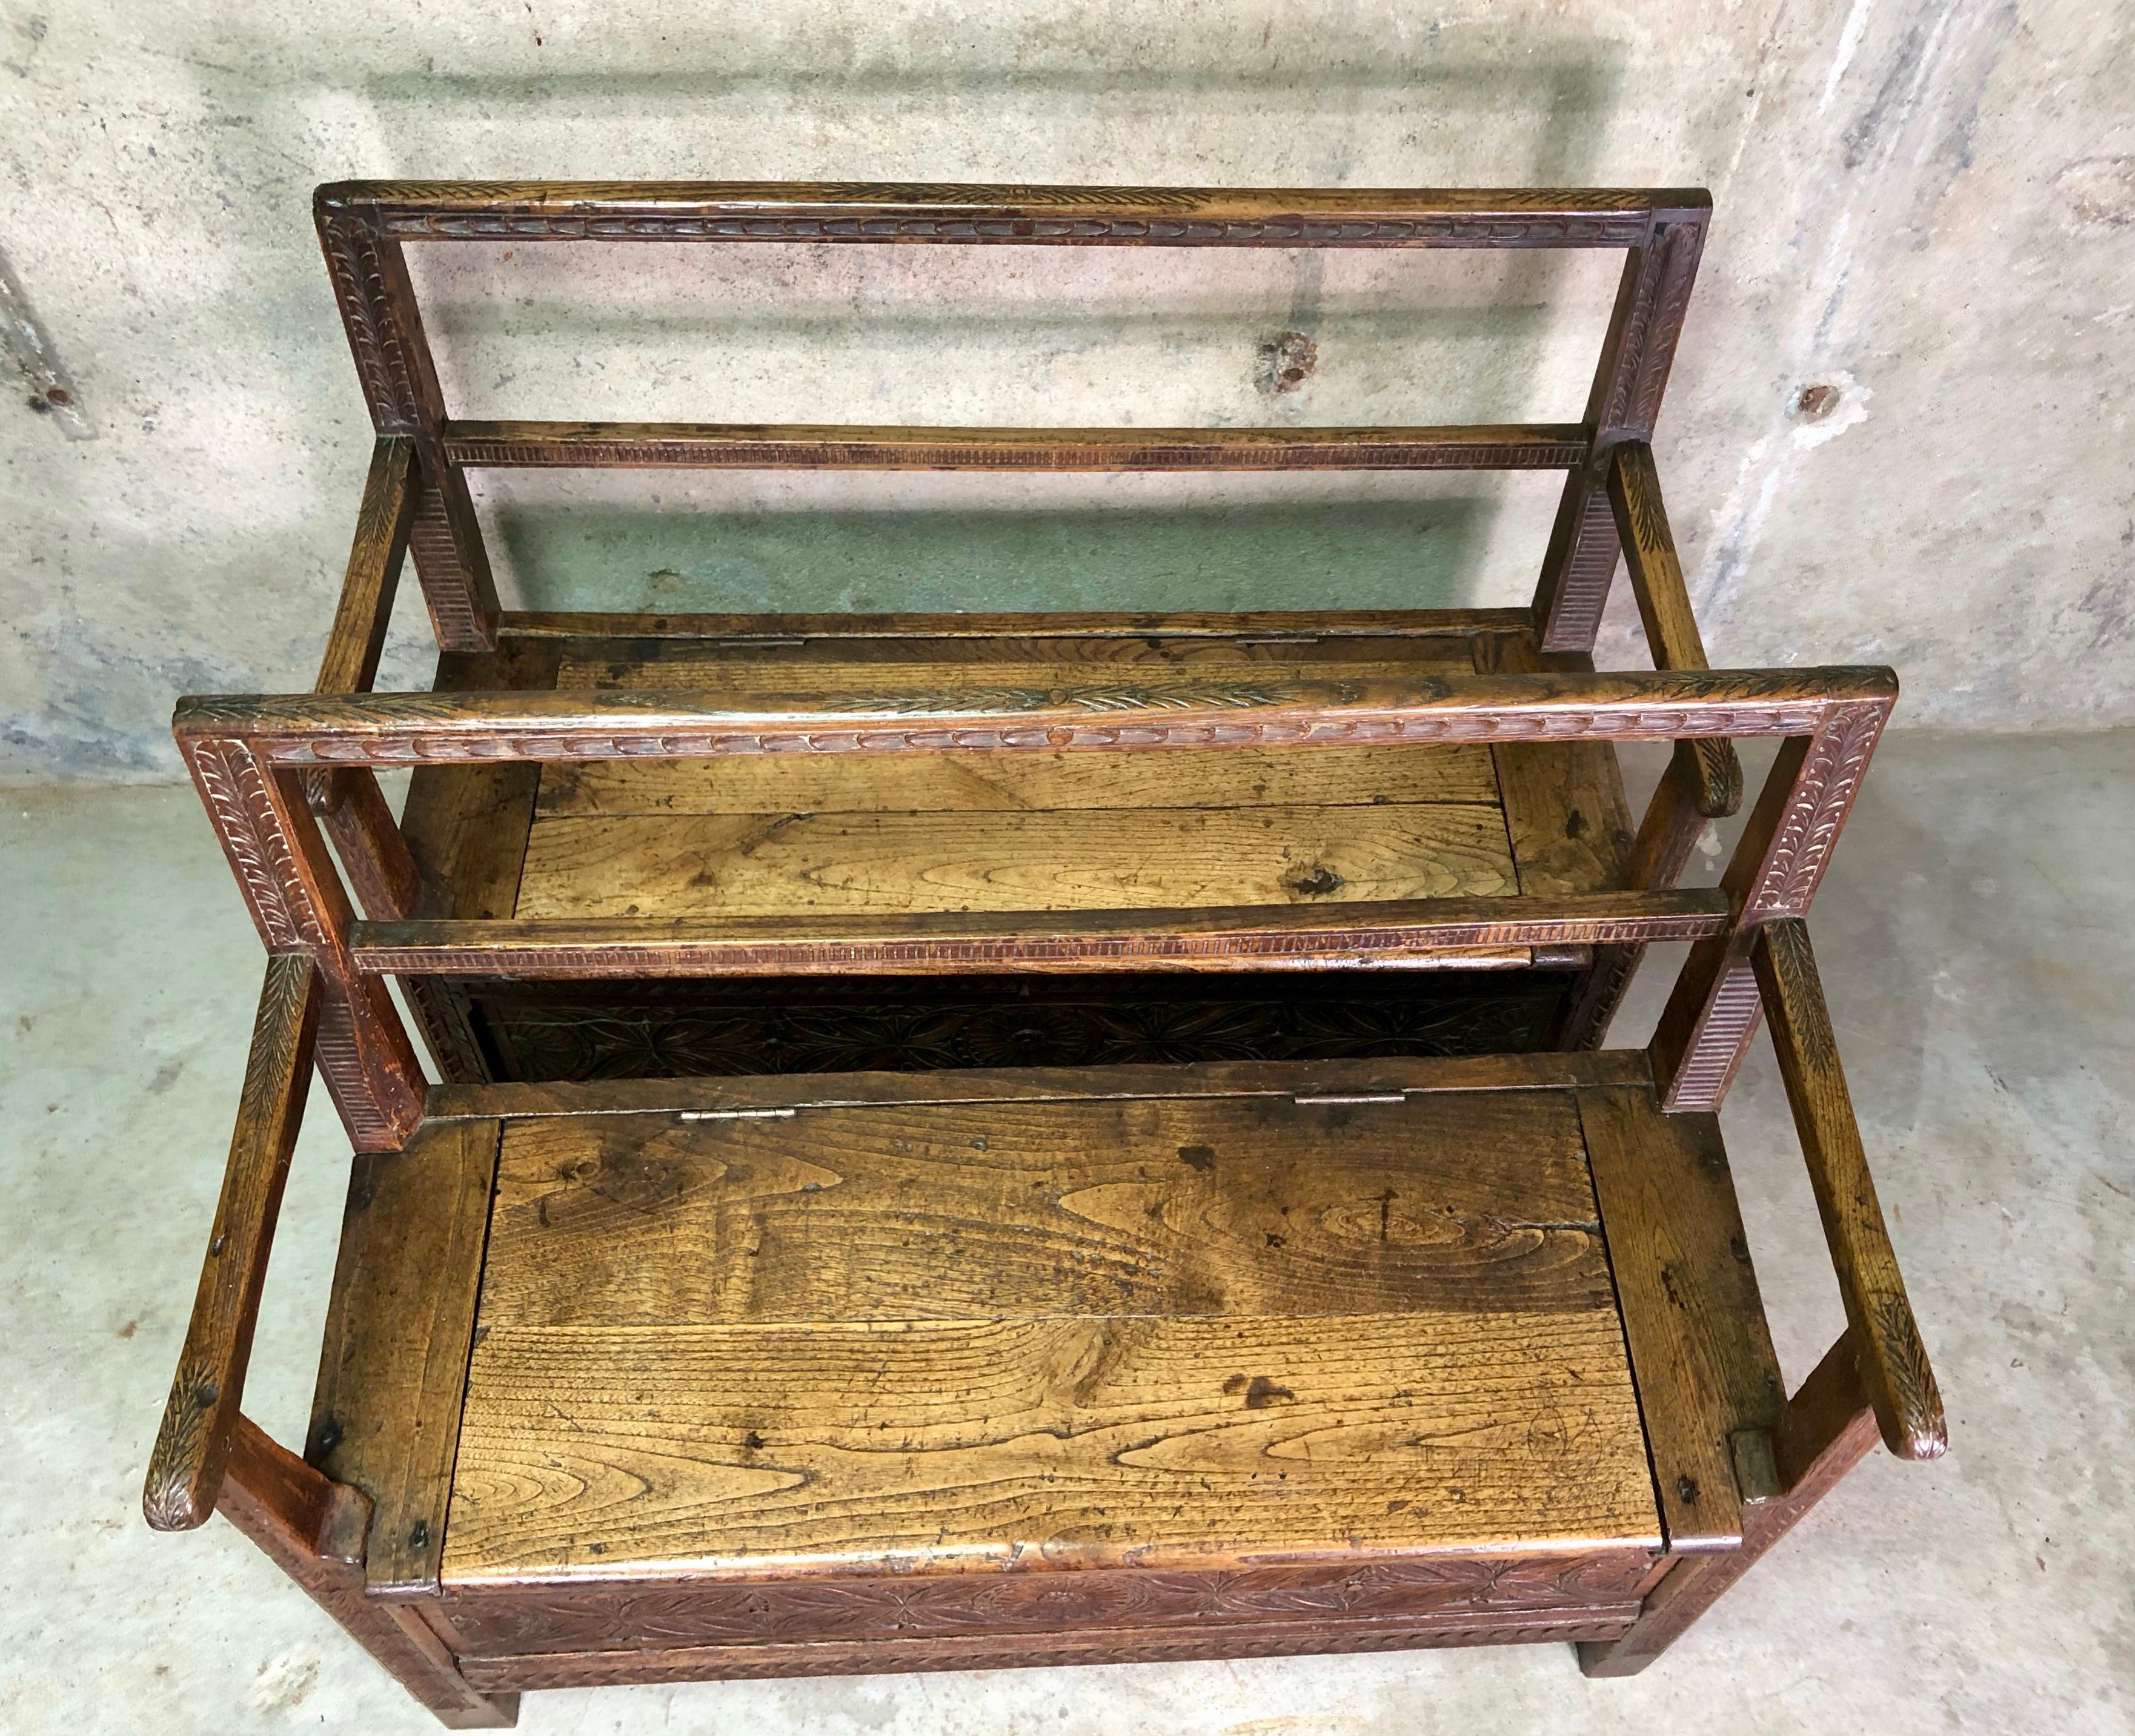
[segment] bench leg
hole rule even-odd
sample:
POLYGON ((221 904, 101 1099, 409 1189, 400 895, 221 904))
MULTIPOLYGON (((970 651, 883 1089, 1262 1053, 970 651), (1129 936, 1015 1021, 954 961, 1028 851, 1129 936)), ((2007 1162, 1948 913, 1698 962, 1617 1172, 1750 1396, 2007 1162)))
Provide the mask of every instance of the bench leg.
POLYGON ((1684 1555, 1648 1597, 1640 1615, 1629 1631, 1614 1641, 1580 1642, 1576 1647, 1582 1671, 1591 1678, 1636 1675, 1658 1656, 1785 1535, 1879 1442, 1877 1419, 1860 1390, 1850 1335, 1844 1335, 1791 1403, 1779 1433, 1775 1471, 1770 1453, 1772 1438, 1760 1433, 1755 1440, 1766 1447, 1762 1493, 1745 1486, 1742 1506, 1744 1540, 1740 1550, 1718 1554, 1684 1555))
POLYGON ((216 1508, 254 1542, 448 1729, 509 1728, 516 1722, 518 1695, 480 1694, 465 1682, 443 1643, 414 1608, 372 1600, 366 1595, 360 1555, 369 1506, 356 1492, 337 1486, 241 1417, 216 1508))

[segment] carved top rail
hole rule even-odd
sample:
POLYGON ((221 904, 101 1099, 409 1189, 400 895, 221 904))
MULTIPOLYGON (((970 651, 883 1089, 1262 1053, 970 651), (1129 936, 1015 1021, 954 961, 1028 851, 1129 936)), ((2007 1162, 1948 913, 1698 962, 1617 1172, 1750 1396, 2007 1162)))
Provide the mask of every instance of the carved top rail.
POLYGON ((570 760, 740 753, 1149 747, 1582 738, 1649 739, 1817 734, 1841 713, 1861 710, 1879 721, 1895 700, 1895 675, 1886 668, 1840 667, 1747 671, 1673 671, 1615 675, 1451 675, 1347 681, 1200 679, 971 689, 944 694, 885 688, 879 695, 767 696, 619 691, 194 697, 180 700, 172 727, 181 745, 236 738, 269 763, 400 765, 460 760, 570 760))
POLYGON ((1702 224, 1711 205, 1704 189, 1242 189, 884 182, 526 182, 357 181, 324 185, 315 196, 319 220, 355 219, 395 239, 579 239, 1316 247, 1635 247, 1648 239, 1656 220, 1702 224))

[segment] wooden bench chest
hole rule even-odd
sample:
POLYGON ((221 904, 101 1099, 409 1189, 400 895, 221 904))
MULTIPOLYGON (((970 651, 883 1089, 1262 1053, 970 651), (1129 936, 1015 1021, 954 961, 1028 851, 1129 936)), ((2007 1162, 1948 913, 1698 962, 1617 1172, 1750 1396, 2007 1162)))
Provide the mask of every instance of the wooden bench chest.
POLYGON ((360 187, 325 190, 321 225, 382 438, 317 694, 182 701, 175 729, 271 955, 224 1194, 146 1498, 151 1523, 182 1529, 225 1511, 448 1724, 506 1724, 522 1689, 605 1682, 1570 1639, 1596 1676, 1649 1661, 1881 1437, 1903 1458, 1939 1453, 1944 1423, 1862 1157, 1802 921, 1895 694, 1885 670, 1707 670, 1644 446, 1703 223, 1702 195, 1117 193, 1097 190, 360 187), (1626 248, 1625 288, 1587 424, 1566 430, 796 430, 455 423, 443 415, 397 257, 400 239, 471 234, 1222 244, 1591 244, 1626 248), (1254 617, 554 617, 496 608, 458 468, 474 462, 961 463, 980 451, 1044 463, 1547 461, 1570 480, 1535 610, 1254 617), (1847 1309, 1847 1332, 1789 1400, 1770 1347, 1716 1115, 1760 1016, 1769 1017, 1847 1309), (275 1210, 314 1063, 357 1149, 312 1425, 299 1458, 238 1410, 275 1210), (433 694, 369 693, 402 550, 412 545, 445 650, 433 694), (1733 738, 1783 743, 1721 888, 1673 889, 1692 839, 1740 795, 1733 738), (1599 1047, 1643 946, 1695 942, 1648 1047, 1599 1047), (1599 675, 1586 654, 1620 545, 1660 668, 1599 675), (1634 824, 1614 757, 1622 740, 1677 742, 1669 774, 1634 824), (400 980, 442 1076, 429 1080, 384 984, 400 980), (398 823, 374 771, 414 768, 398 823))

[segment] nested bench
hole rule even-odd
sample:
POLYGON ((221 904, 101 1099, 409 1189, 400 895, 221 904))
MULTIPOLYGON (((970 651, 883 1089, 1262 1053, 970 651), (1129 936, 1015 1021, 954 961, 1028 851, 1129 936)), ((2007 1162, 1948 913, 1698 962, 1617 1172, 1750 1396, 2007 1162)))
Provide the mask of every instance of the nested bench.
MULTIPOLYGON (((145 1497, 152 1524, 183 1529, 224 1511, 448 1724, 508 1724, 522 1689, 598 1683, 1562 1639, 1596 1676, 1633 1671, 1658 1654, 1881 1438, 1903 1458, 1943 1450, 1943 1414, 1869 1179, 1803 921, 1896 690, 1886 670, 1478 673, 1428 666, 1327 679, 1300 669, 1241 694, 1182 675, 1126 702, 1082 671, 1035 690, 900 685, 892 659, 861 697, 791 683, 187 699, 175 727, 270 955, 223 1196, 145 1497), (1115 764, 1277 755, 1296 778, 1366 747, 1393 754, 1776 736, 1781 749, 1719 888, 1449 891, 1382 907, 1372 942, 1405 950, 1694 944, 1644 1050, 539 1082, 429 1082, 385 985, 401 980, 622 981, 955 960, 1032 937, 1020 912, 737 916, 668 910, 358 918, 349 892, 387 856, 378 768, 541 766, 558 785, 725 769, 1115 764), (1773 1354, 1715 1113, 1761 1018, 1769 1022, 1846 1305, 1845 1332, 1789 1399, 1773 1354), (312 1423, 300 1457, 242 1415, 243 1381, 276 1208, 314 1064, 357 1148, 312 1423), (373 816, 336 858, 314 812, 373 816)), ((1087 974, 1139 970, 1136 950, 1318 934, 1329 911, 1263 904, 1117 936, 1077 955, 1087 974)))
MULTIPOLYGON (((1703 669, 1649 446, 1693 283, 1711 205, 1701 190, 1246 191, 844 185, 354 183, 320 190, 318 227, 379 439, 320 693, 369 690, 404 551, 410 550, 440 647, 438 691, 791 693, 864 707, 884 679, 953 704, 1074 686, 1093 715, 1187 696, 1247 706, 1296 681, 1338 686, 1586 669, 1619 554, 1627 560, 1657 664, 1703 669), (432 358, 404 249, 468 241, 1307 249, 1605 249, 1625 264, 1581 423, 1334 428, 975 428, 477 421, 451 413, 432 358), (1513 608, 1212 614, 845 616, 561 614, 501 606, 467 481, 469 471, 619 467, 1088 472, 1561 471, 1565 486, 1532 604, 1513 608)), ((1606 743, 1542 739, 1413 751, 1363 741, 1310 762, 1260 749, 1090 762, 1059 752, 977 751, 946 761, 664 759, 657 764, 428 764, 417 769, 400 825, 329 779, 312 789, 366 915, 382 920, 738 919, 782 941, 742 974, 559 980, 412 973, 405 979, 421 1035, 446 1078, 465 1081, 986 1065, 1353 1058, 1597 1046, 1637 961, 1635 947, 1571 941, 1411 947, 1382 917, 1420 897, 1595 894, 1673 885, 1707 819, 1735 811, 1741 775, 1724 742, 1685 748, 1646 831, 1632 825, 1616 757, 1606 743)))

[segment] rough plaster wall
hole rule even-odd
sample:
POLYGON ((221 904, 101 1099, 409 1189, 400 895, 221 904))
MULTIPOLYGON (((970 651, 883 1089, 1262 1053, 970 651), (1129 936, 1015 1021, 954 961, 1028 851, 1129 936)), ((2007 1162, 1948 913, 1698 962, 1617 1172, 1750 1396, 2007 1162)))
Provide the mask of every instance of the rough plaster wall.
MULTIPOLYGON (((303 685, 323 634, 370 438, 307 225, 311 186, 345 175, 842 177, 1277 184, 1706 183, 1718 203, 1711 248, 1657 444, 1715 661, 1889 659, 1907 679, 1905 721, 1998 729, 2099 724, 2135 717, 2125 613, 2135 562, 2135 476, 2124 460, 2135 329, 2135 7, 2069 0, 1760 0, 1736 5, 1146 5, 496 3, 6 0, 0 14, 0 240, 95 438, 28 409, 27 379, 0 409, 1 771, 161 777, 174 769, 162 726, 176 692, 303 685)), ((457 409, 726 418, 1310 421, 1576 416, 1579 370, 1607 298, 1583 261, 1252 256, 696 250, 630 278, 618 259, 563 247, 528 259, 419 258, 449 305, 440 334, 457 409), (1260 346, 1288 329, 1314 336, 1317 370, 1277 394, 1260 346)), ((1044 481, 715 478, 490 488, 486 509, 520 595, 668 606, 1523 601, 1550 491, 1413 479, 1044 481)), ((412 607, 388 678, 419 679, 412 607)), ((1640 655, 1618 609, 1610 655, 1640 655)))

